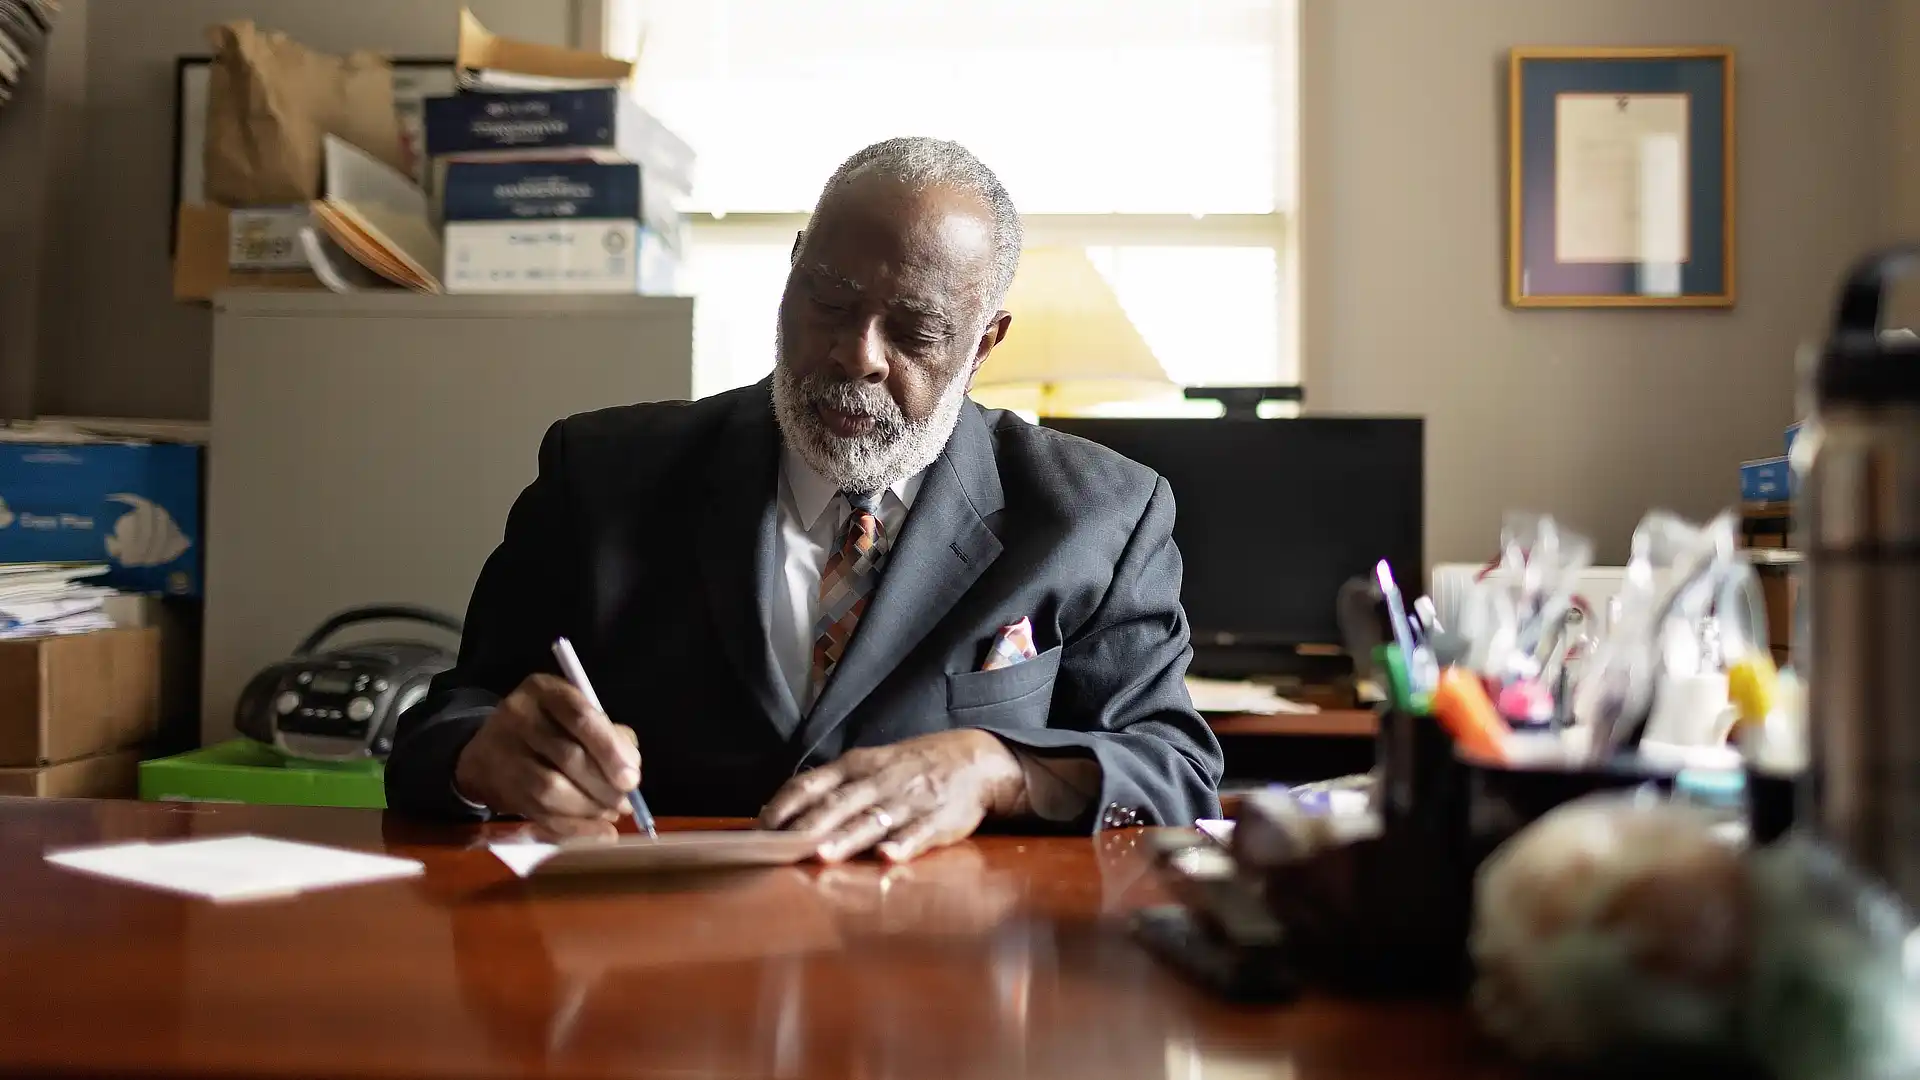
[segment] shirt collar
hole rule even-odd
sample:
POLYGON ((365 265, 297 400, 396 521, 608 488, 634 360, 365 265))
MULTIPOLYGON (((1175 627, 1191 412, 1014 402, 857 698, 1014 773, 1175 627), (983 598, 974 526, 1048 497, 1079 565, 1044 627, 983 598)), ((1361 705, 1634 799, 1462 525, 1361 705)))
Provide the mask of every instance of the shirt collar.
MULTIPOLYGON (((782 469, 802 527, 811 533, 823 514, 840 492, 792 449, 782 447, 782 469)), ((904 509, 910 510, 925 477, 925 469, 891 486, 888 490, 904 509)))

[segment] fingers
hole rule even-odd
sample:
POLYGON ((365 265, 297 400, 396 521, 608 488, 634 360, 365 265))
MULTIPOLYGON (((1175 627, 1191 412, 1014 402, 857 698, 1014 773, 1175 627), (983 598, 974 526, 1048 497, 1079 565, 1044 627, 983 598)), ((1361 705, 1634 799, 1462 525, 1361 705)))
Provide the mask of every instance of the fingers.
POLYGON ((518 756, 502 766, 509 774, 503 787, 512 793, 506 806, 499 808, 535 820, 604 818, 609 809, 584 792, 568 777, 532 755, 518 756))
POLYGON ((631 790, 638 782, 639 756, 636 742, 620 735, 617 727, 591 705, 584 695, 564 680, 551 675, 538 674, 528 677, 522 688, 534 696, 547 719, 583 748, 588 758, 609 782, 621 791, 631 790))
POLYGON ((775 829, 787 828, 790 822, 840 786, 846 778, 844 760, 803 773, 793 778, 780 788, 762 810, 760 820, 763 827, 775 829))
POLYGON ((625 790, 617 787, 589 757, 585 749, 554 724, 540 721, 525 726, 519 733, 528 750, 547 765, 564 776, 602 810, 617 811, 626 807, 625 790))
POLYGON ((900 815, 870 803, 866 808, 845 818, 820 844, 816 853, 821 860, 830 864, 838 863, 870 849, 887 838, 900 825, 900 815))
POLYGON ((881 799, 882 786, 871 778, 845 783, 827 793, 787 826, 793 831, 816 835, 830 834, 843 828, 857 815, 865 813, 881 799))
POLYGON ((941 810, 935 811, 896 828, 887 839, 877 845, 878 854, 895 863, 906 862, 930 850, 955 843, 971 835, 979 823, 977 819, 969 822, 941 810))

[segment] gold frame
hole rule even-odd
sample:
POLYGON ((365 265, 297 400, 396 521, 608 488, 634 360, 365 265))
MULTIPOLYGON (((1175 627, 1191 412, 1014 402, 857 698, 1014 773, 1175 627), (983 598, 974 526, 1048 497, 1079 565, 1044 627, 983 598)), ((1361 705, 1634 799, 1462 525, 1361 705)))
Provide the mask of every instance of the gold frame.
POLYGON ((1507 303, 1514 308, 1732 308, 1737 296, 1736 237, 1736 114, 1734 50, 1728 47, 1609 47, 1535 46, 1510 49, 1508 81, 1507 303), (1724 121, 1722 138, 1725 161, 1722 196, 1724 288, 1722 293, 1680 296, 1525 295, 1521 292, 1522 268, 1522 68, 1525 61, 1547 59, 1633 60, 1638 59, 1719 59, 1723 64, 1724 121))

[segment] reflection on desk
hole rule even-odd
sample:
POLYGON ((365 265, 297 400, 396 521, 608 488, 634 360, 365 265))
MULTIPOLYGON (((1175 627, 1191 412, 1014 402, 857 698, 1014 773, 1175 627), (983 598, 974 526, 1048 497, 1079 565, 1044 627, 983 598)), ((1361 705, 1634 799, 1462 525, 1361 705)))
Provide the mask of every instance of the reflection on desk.
POLYGON ((502 827, 427 826, 371 811, 0 799, 0 965, 0 1075, 334 1077, 687 1076, 874 1077, 1193 1077, 1260 1064, 1254 1075, 1438 1077, 1489 1074, 1460 1008, 1441 1004, 1362 1005, 1315 999, 1270 1009, 1229 1008, 1188 987, 1128 940, 1125 914, 1163 900, 1138 830, 1081 838, 983 837, 899 868, 864 862, 673 879, 518 880, 483 847, 502 827), (421 859, 423 877, 258 904, 219 906, 73 875, 43 862, 44 848, 122 839, 216 835, 244 831, 421 859))

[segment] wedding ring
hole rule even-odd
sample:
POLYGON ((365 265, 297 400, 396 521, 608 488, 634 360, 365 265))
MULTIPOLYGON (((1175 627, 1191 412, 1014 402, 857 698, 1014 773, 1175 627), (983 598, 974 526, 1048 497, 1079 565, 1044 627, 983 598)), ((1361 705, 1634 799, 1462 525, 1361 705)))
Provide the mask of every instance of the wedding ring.
POLYGON ((895 826, 895 819, 884 809, 878 806, 869 807, 867 812, 873 817, 876 823, 884 833, 891 833, 895 826))

